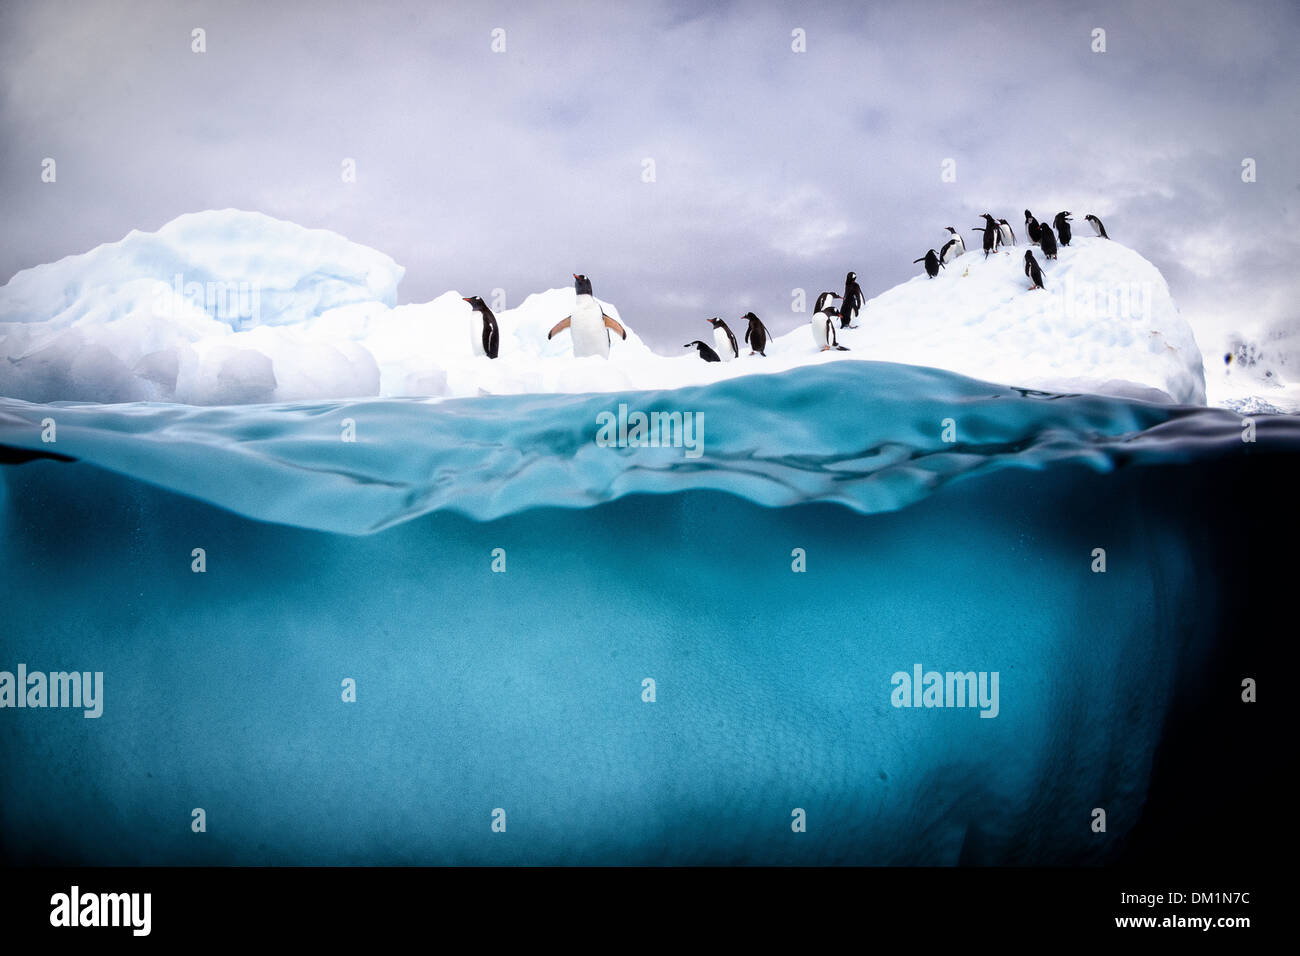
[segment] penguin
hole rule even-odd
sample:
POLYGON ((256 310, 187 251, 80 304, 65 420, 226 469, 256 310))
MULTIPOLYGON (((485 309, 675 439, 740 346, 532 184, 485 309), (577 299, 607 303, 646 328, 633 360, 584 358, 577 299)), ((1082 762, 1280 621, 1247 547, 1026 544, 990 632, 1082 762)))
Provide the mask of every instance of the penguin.
POLYGON ((1039 242, 1040 224, 1027 208, 1025 214, 1026 231, 1029 237, 1031 244, 1037 245, 1039 242))
POLYGON ((945 264, 961 255, 965 252, 964 242, 953 226, 949 226, 945 229, 951 234, 951 238, 944 244, 940 251, 940 260, 945 264))
POLYGON ((934 250, 930 249, 925 256, 912 261, 915 263, 925 262, 925 270, 929 278, 934 278, 938 273, 940 269, 944 267, 942 262, 934 250))
POLYGON ((478 295, 462 299, 471 306, 470 340, 473 354, 493 359, 498 358, 500 336, 497 321, 493 313, 478 295))
POLYGON ((836 320, 841 315, 835 307, 832 300, 841 298, 840 295, 830 292, 822 292, 818 297, 811 321, 811 326, 814 340, 821 351, 834 350, 849 351, 846 347, 839 345, 835 333, 836 320))
POLYGON ((1070 224, 1070 213, 1066 211, 1060 213, 1054 218, 1054 222, 1061 246, 1069 246, 1072 234, 1070 224))
POLYGON ((1039 230, 1039 243, 1045 259, 1056 259, 1058 250, 1055 236, 1054 236, 1051 226, 1046 223, 1040 223, 1039 230))
POLYGON ((1014 246, 1017 244, 1014 233, 1006 219, 998 219, 1000 237, 1002 241, 1002 245, 1010 245, 1014 246))
POLYGON ((857 328, 853 321, 859 313, 864 301, 864 297, 855 272, 849 272, 846 277, 841 309, 841 328, 857 328))
POLYGON ((736 338, 724 320, 715 317, 706 320, 713 326, 713 332, 717 352, 722 361, 730 361, 740 356, 736 338))
POLYGON ((1042 273, 1040 267, 1031 250, 1027 250, 1025 254, 1024 267, 1026 276, 1030 278, 1032 283, 1030 291, 1044 288, 1042 273))
POLYGON ((1096 235, 1101 238, 1110 239, 1103 224, 1099 218, 1092 214, 1088 214, 1085 219, 1092 227, 1096 235))
POLYGON ((986 260, 990 253, 995 251, 1000 241, 1000 232, 996 222, 991 215, 986 213, 982 216, 986 221, 985 226, 971 229, 974 231, 983 231, 983 249, 986 260))
POLYGON ((770 337, 770 333, 758 317, 751 311, 741 317, 749 322, 745 333, 744 340, 751 348, 751 355, 756 353, 765 357, 765 348, 770 337))
POLYGON ((683 345, 684 349, 694 347, 696 348, 700 358, 707 362, 718 362, 722 361, 718 354, 710 347, 699 339, 683 345))
POLYGON ((615 320, 603 312, 602 305, 593 298, 591 281, 587 276, 574 274, 576 299, 573 313, 555 325, 548 334, 547 340, 566 328, 570 329, 574 356, 579 357, 595 355, 605 358, 609 356, 610 342, 609 329, 615 331, 626 341, 626 330, 615 320))

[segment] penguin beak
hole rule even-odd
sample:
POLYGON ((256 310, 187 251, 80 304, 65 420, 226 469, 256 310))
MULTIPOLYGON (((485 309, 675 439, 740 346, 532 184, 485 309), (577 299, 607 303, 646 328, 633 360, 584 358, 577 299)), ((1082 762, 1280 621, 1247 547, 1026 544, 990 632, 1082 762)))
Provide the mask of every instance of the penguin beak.
POLYGON ((469 298, 463 298, 463 301, 470 303, 472 300, 469 298))

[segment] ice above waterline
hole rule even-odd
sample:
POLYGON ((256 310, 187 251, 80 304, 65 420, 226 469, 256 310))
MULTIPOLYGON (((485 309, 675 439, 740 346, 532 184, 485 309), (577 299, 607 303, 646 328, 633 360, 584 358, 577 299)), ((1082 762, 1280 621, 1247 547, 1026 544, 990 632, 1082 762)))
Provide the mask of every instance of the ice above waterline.
MULTIPOLYGON (((155 233, 133 232, 118 242, 20 272, 0 289, 0 394, 29 401, 159 401, 201 405, 243 404, 343 398, 597 392, 675 388, 853 358, 940 368, 1014 386, 1204 404, 1205 388, 1201 354, 1159 271, 1139 254, 1114 241, 1079 236, 1045 267, 1046 289, 1030 292, 1023 271, 1023 246, 993 255, 969 252, 931 280, 921 275, 868 299, 857 328, 840 333, 848 352, 817 352, 805 312, 793 312, 788 301, 758 312, 775 337, 764 357, 743 355, 731 363, 703 363, 692 350, 675 356, 656 353, 635 331, 654 324, 654 316, 624 316, 609 302, 605 309, 628 329, 627 341, 615 340, 609 358, 573 359, 567 332, 547 341, 548 329, 573 310, 573 288, 551 288, 498 313, 502 343, 497 361, 472 355, 469 307, 455 290, 422 304, 395 305, 403 268, 386 255, 335 234, 235 209, 183 215, 155 233)), ((805 288, 808 310, 821 288, 836 289, 844 269, 827 265, 818 276, 791 276, 790 286, 805 288)), ((740 308, 723 316, 742 340, 740 308)), ((700 315, 700 338, 710 331, 700 315)))

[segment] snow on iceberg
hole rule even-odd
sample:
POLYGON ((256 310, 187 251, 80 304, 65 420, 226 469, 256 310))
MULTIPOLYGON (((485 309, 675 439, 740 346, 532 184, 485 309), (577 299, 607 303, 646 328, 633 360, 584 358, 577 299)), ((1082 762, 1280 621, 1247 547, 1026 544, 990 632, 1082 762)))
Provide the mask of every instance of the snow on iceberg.
MULTIPOLYGON (((1030 292, 1023 274, 1023 249, 964 255, 932 281, 921 275, 868 300, 855 328, 840 333, 848 352, 818 352, 805 313, 769 312, 761 316, 775 336, 765 358, 746 354, 731 363, 703 363, 692 350, 669 356, 654 352, 608 302, 605 309, 628 329, 627 341, 615 340, 609 358, 573 358, 567 333, 548 341, 545 334, 574 304, 573 288, 549 289, 497 314, 502 334, 499 360, 475 357, 470 346, 470 308, 455 291, 428 302, 396 306, 396 288, 404 270, 383 254, 323 230, 311 230, 257 213, 225 210, 188 214, 152 234, 133 232, 120 242, 20 272, 0 289, 0 394, 32 401, 167 401, 205 405, 380 396, 462 396, 673 388, 833 361, 867 359, 941 368, 999 383, 1051 391, 1084 391, 1190 404, 1205 403, 1202 356, 1160 273, 1139 254, 1113 241, 1081 237, 1044 268, 1046 290, 1030 292)), ((745 325, 733 315, 724 315, 740 339, 745 325)))

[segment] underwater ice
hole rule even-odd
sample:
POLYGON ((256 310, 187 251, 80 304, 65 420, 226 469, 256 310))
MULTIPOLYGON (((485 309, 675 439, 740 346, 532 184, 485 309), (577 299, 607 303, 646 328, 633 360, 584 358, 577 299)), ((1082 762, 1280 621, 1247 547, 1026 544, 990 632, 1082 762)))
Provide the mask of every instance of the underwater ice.
MULTIPOLYGON (((814 347, 806 312, 759 312, 774 337, 764 358, 747 355, 732 363, 705 364, 693 352, 667 356, 654 352, 634 330, 655 318, 608 311, 629 329, 628 339, 614 343, 609 359, 573 359, 567 334, 547 342, 546 331, 573 308, 572 288, 552 288, 498 313, 502 336, 498 361, 471 355, 468 310, 458 290, 421 304, 395 305, 403 269, 383 254, 335 234, 236 209, 184 214, 155 233, 133 232, 118 242, 20 272, 0 289, 0 394, 32 401, 166 401, 200 405, 245 404, 309 399, 613 391, 678 387, 847 359, 865 359, 934 367, 1014 386, 1204 404, 1205 384, 1201 354, 1159 271, 1139 254, 1114 241, 1079 237, 1045 268, 1046 290, 1029 292, 1020 246, 991 257, 970 251, 931 280, 922 275, 869 299, 855 329, 840 333, 848 352, 820 353, 814 347)), ((736 316, 724 315, 740 339, 745 328, 736 316)), ((820 290, 807 288, 806 309, 820 290)))

